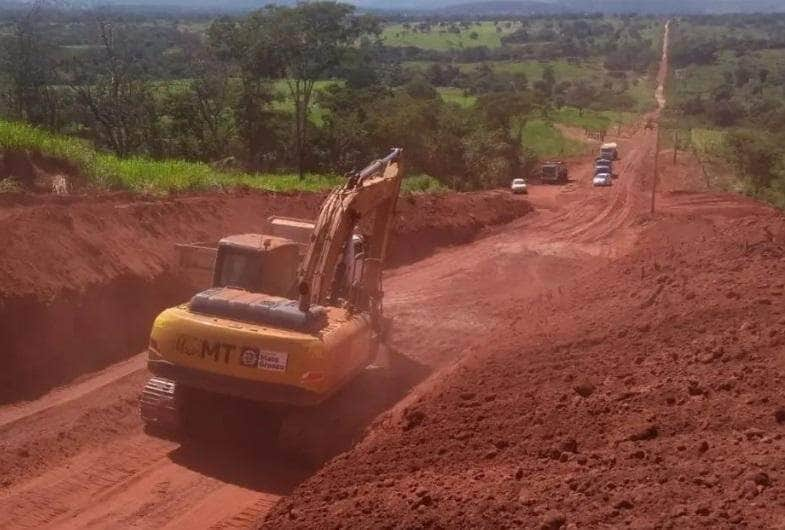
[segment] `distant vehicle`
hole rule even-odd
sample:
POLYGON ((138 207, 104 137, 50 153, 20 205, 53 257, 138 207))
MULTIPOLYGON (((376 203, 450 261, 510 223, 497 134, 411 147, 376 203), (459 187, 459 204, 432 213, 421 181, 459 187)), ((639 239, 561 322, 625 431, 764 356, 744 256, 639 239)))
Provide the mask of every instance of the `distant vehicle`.
POLYGON ((592 182, 594 186, 612 186, 612 176, 608 173, 600 173, 595 175, 592 182))
POLYGON ((607 159, 614 161, 619 159, 618 150, 618 145, 615 143, 606 143, 601 145, 600 153, 601 157, 607 159))
POLYGON ((542 165, 540 175, 542 183, 563 184, 568 181, 568 168, 562 161, 549 161, 542 165))
POLYGON ((603 164, 604 165, 612 165, 613 161, 609 159, 602 156, 595 158, 595 164, 599 165, 603 164))
POLYGON ((511 186, 510 186, 512 193, 517 194, 526 194, 528 193, 526 181, 522 178, 517 178, 512 180, 511 186))
POLYGON ((596 168, 595 169, 594 174, 608 173, 612 175, 613 173, 612 166, 608 164, 599 164, 594 167, 596 168))

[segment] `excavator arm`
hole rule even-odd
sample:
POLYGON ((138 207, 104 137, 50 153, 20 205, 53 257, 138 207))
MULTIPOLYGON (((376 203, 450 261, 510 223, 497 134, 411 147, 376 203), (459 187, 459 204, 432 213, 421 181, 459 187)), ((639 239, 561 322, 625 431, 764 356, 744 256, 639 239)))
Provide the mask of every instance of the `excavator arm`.
POLYGON ((396 205, 403 177, 401 158, 402 149, 393 149, 390 155, 369 165, 364 169, 351 175, 347 183, 331 192, 323 204, 299 271, 298 285, 300 311, 307 312, 311 304, 324 304, 334 295, 336 276, 340 273, 339 266, 358 223, 369 232, 366 240, 361 281, 353 289, 359 289, 362 293, 352 293, 348 298, 364 300, 361 305, 368 309, 374 319, 380 315, 382 294, 381 276, 396 205))

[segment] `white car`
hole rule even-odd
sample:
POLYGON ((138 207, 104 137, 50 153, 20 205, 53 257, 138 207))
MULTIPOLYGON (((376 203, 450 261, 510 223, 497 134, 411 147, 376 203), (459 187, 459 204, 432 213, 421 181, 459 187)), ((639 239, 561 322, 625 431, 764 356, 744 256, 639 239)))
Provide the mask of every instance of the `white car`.
POLYGON ((513 194, 526 194, 528 193, 527 189, 527 185, 525 180, 521 178, 517 178, 512 181, 510 188, 513 194))
POLYGON ((608 173, 600 173, 595 175, 592 182, 594 186, 612 186, 612 176, 608 173))

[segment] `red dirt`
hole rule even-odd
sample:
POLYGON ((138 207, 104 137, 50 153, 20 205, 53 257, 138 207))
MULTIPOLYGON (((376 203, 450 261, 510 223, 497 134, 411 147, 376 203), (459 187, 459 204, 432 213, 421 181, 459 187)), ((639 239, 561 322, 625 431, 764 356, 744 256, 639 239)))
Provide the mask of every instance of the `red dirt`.
POLYGON ((785 302, 785 218, 781 212, 742 197, 701 191, 689 165, 662 175, 655 216, 649 213, 654 132, 642 130, 621 142, 621 176, 609 190, 590 187, 589 161, 570 168, 576 181, 565 187, 536 186, 531 189, 532 214, 487 231, 472 244, 439 250, 421 261, 387 273, 387 312, 395 319, 394 345, 405 358, 387 373, 388 381, 366 374, 347 390, 353 401, 349 418, 327 422, 326 441, 369 423, 367 431, 351 433, 361 441, 314 474, 251 435, 262 417, 243 416, 245 430, 233 431, 227 414, 215 414, 214 441, 186 440, 181 444, 146 437, 136 414, 136 397, 146 374, 118 364, 94 378, 32 403, 0 411, 0 528, 59 527, 242 527, 297 528, 349 527, 608 528, 778 528, 785 519, 785 471, 780 458, 785 447, 785 302))
POLYGON ((408 355, 454 364, 434 375, 373 424, 362 442, 333 460, 281 502, 260 524, 267 528, 586 528, 775 528, 785 520, 785 470, 780 459, 785 446, 785 302, 785 217, 774 209, 735 195, 693 192, 694 175, 689 166, 672 171, 660 185, 657 215, 649 214, 654 135, 643 130, 622 147, 625 166, 612 190, 581 189, 563 208, 528 217, 473 245, 440 253, 405 274, 407 290, 396 290, 396 329, 408 355), (436 281, 438 300, 419 291, 436 281))
MULTIPOLYGON (((98 369, 143 349, 153 317, 164 308, 186 299, 194 289, 177 276, 174 243, 215 240, 231 232, 258 231, 269 215, 314 217, 324 196, 319 194, 289 194, 244 193, 194 196, 164 200, 120 195, 73 197, 12 196, 0 210, 0 246, 4 251, 0 257, 0 329, 6 361, 0 379, 0 403, 31 397, 86 372, 98 369)), ((391 249, 391 264, 399 264, 422 258, 439 246, 468 242, 485 227, 506 222, 531 210, 527 202, 506 193, 494 193, 404 196, 399 211, 398 227, 391 249)))
MULTIPOLYGON (((531 298, 525 287, 482 285, 490 290, 475 302, 506 299, 504 306, 470 327, 462 322, 451 331, 431 307, 431 325, 407 338, 407 343, 452 341, 451 352, 466 348, 457 367, 420 389, 378 423, 361 444, 332 462, 276 508, 265 525, 271 528, 298 527, 430 527, 540 527, 559 518, 578 527, 713 528, 774 528, 785 518, 785 478, 780 456, 785 448, 782 386, 785 381, 785 314, 783 307, 785 268, 785 218, 768 208, 736 197, 705 195, 679 195, 663 201, 664 212, 647 222, 632 252, 622 258, 588 267, 557 289, 531 298)), ((452 255, 444 268, 466 256, 452 255)))

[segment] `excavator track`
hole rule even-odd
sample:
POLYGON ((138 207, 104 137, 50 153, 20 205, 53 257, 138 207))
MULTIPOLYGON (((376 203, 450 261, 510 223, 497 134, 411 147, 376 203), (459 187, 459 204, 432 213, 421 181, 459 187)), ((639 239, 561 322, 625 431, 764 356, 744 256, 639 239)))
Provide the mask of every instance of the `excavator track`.
POLYGON ((173 380, 160 377, 152 377, 147 382, 141 394, 140 401, 140 411, 142 419, 149 428, 172 434, 179 432, 183 425, 183 407, 184 403, 183 392, 173 380))

